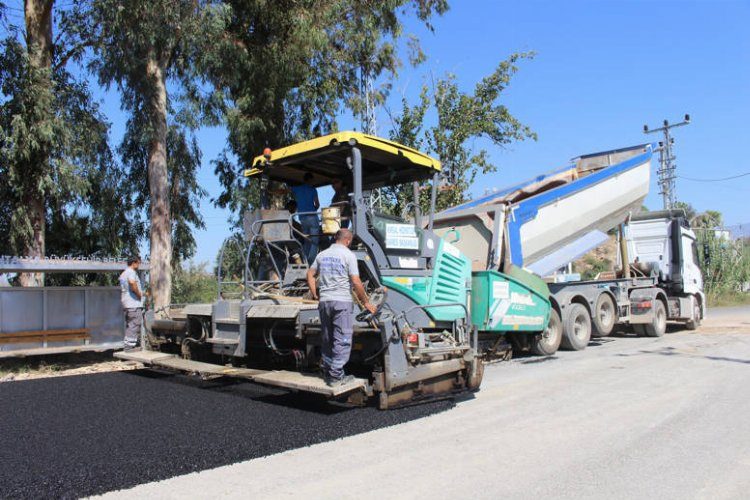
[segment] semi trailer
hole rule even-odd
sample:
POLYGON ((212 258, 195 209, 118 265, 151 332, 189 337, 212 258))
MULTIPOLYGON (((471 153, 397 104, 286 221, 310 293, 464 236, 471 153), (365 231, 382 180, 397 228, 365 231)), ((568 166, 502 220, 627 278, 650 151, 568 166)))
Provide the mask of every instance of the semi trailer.
MULTIPOLYGON (((504 334, 516 348, 544 355, 552 354, 561 346, 574 350, 584 349, 592 336, 608 336, 619 325, 630 325, 636 333, 652 336, 664 335, 667 320, 681 321, 689 329, 695 329, 705 314, 705 300, 693 233, 683 212, 679 210, 639 213, 648 189, 653 144, 641 145, 580 156, 566 167, 442 212, 434 217, 436 234, 459 233, 465 237, 453 243, 471 258, 475 276, 479 270, 505 270, 519 267, 547 279, 536 291, 547 297, 552 307, 543 342, 513 330, 504 334), (618 271, 600 274, 595 280, 559 282, 553 275, 562 267, 610 238, 607 231, 618 229, 618 271)), ((515 301, 500 287, 495 290, 493 313, 483 318, 487 323, 500 322, 516 307, 515 301)), ((486 352, 498 345, 498 337, 486 334, 481 337, 486 352)))

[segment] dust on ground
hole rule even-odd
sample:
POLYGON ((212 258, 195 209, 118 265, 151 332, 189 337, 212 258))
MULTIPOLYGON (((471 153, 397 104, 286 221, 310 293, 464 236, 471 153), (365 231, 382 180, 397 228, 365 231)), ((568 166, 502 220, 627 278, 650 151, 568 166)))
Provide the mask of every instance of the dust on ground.
POLYGON ((7 382, 43 378, 77 375, 138 369, 143 367, 140 363, 129 361, 117 360, 112 357, 113 351, 106 351, 102 352, 94 352, 72 353, 16 358, 0 359, 0 383, 7 382))
POLYGON ((697 331, 701 333, 750 333, 750 306, 708 308, 706 317, 697 331))

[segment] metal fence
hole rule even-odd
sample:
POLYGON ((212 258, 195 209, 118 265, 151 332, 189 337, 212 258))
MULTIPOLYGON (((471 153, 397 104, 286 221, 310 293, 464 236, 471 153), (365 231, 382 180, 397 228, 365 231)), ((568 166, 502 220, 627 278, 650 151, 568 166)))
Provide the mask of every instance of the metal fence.
POLYGON ((86 350, 101 350, 121 347, 124 333, 124 321, 120 300, 120 288, 115 286, 88 286, 80 287, 0 287, 0 357, 86 350), (42 339, 31 337, 29 342, 15 334, 22 332, 32 332, 41 336, 47 331, 81 330, 86 332, 86 338, 71 339, 74 335, 49 336, 42 339))

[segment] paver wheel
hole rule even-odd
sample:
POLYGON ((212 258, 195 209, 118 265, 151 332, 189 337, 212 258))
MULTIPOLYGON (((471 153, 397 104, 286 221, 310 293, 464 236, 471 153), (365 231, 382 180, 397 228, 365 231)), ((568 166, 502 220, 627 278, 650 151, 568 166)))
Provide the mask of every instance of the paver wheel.
POLYGON ((482 359, 475 359, 468 371, 467 382, 467 388, 471 391, 475 391, 479 390, 483 377, 484 371, 484 363, 482 359))
POLYGON ((693 299, 693 309, 692 318, 686 322, 685 327, 688 330, 696 330, 701 324, 701 309, 700 305, 696 299, 693 299))
POLYGON ((543 332, 534 336, 531 342, 531 349, 532 353, 542 356, 548 356, 554 354, 559 348, 562 338, 563 326, 559 314, 556 310, 552 309, 550 314, 550 318, 547 326, 543 332))
POLYGON ((592 337, 605 337, 611 334, 615 325, 617 317, 617 311, 612 297, 606 293, 602 293, 598 298, 594 308, 594 312, 592 320, 592 337))
POLYGON ((563 334, 561 342, 562 347, 571 350, 583 350, 588 345, 591 335, 591 319, 588 311, 582 304, 574 303, 569 306, 569 311, 565 322, 564 323, 563 334))
POLYGON ((662 337, 666 331, 667 316, 665 307, 663 302, 659 300, 655 300, 653 305, 654 309, 654 315, 651 323, 643 325, 645 334, 650 337, 662 337))

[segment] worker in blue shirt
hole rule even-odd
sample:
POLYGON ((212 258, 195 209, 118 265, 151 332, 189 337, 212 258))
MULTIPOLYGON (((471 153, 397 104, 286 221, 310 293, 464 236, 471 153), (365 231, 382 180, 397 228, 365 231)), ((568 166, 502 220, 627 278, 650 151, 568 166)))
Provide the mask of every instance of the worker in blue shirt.
POLYGON ((307 235, 304 245, 304 250, 308 263, 312 263, 317 255, 319 241, 318 236, 320 233, 320 225, 317 213, 308 213, 315 212, 319 209, 320 205, 316 188, 312 185, 313 175, 308 172, 303 177, 303 183, 292 187, 292 192, 297 203, 297 209, 301 214, 299 218, 302 228, 303 233, 307 235))

